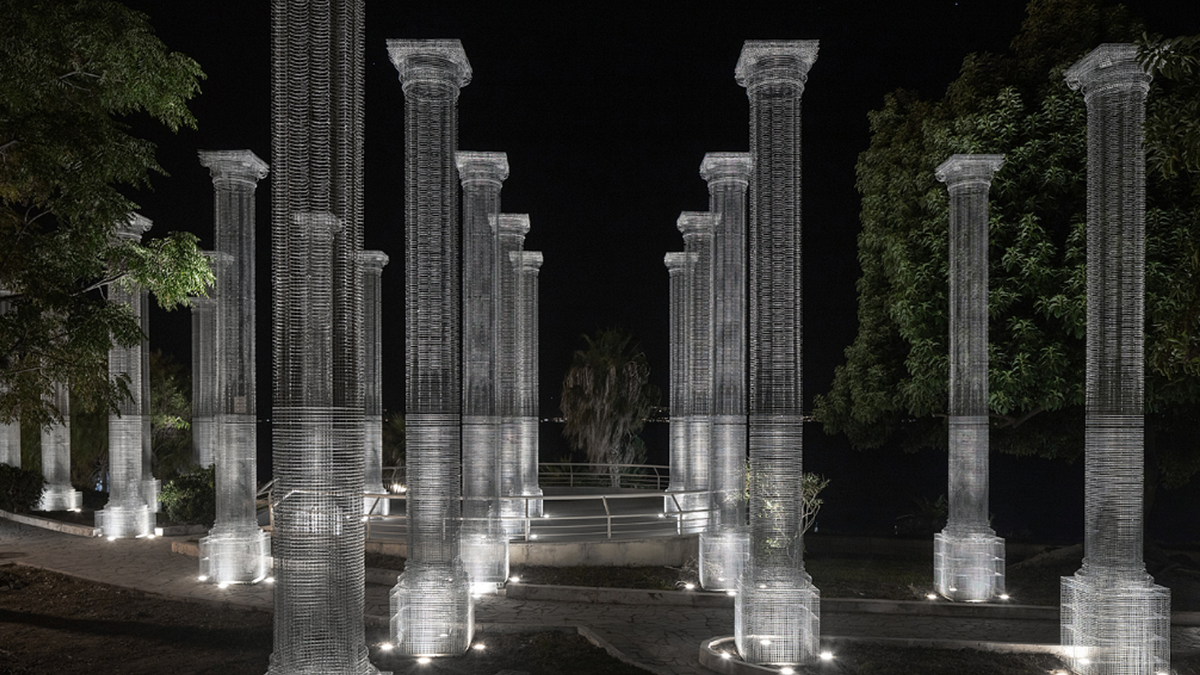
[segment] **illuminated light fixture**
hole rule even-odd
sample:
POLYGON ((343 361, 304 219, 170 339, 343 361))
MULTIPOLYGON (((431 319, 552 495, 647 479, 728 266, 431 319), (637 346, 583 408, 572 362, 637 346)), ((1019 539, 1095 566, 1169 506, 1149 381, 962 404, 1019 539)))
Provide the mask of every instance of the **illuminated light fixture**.
POLYGON ((480 642, 479 643, 475 643, 472 648, 478 651, 482 651, 486 649, 486 647, 484 643, 480 642))
POLYGON ((1000 600, 1004 600, 1006 601, 1010 599, 1010 598, 1009 594, 1005 593, 1003 593, 998 596, 1000 600))
POLYGON ((657 513, 657 517, 661 519, 661 518, 665 518, 665 514, 659 513, 658 515, 657 513))
POLYGON ((520 581, 520 577, 515 575, 511 577, 510 577, 509 581, 513 583, 519 583, 520 581))
POLYGON ((199 575, 198 577, 198 581, 202 582, 206 582, 208 580, 208 576, 206 575, 199 575))
POLYGON ((551 517, 550 514, 546 513, 543 513, 541 517, 544 519, 548 519, 551 517))
POLYGON ((827 662, 834 660, 834 654, 829 651, 822 651, 820 654, 820 659, 827 662))
POLYGON ((793 668, 785 666, 781 668, 779 672, 783 675, 794 675, 795 671, 793 668))
POLYGON ((928 593, 926 596, 927 599, 933 601, 931 600, 936 600, 938 596, 934 593, 928 593))
POLYGON ((764 639, 759 642, 764 646, 770 646, 772 643, 772 641, 768 639, 764 639))
POLYGON ((693 583, 685 583, 684 588, 689 591, 694 590, 695 586, 693 583))
POLYGON ((380 650, 385 651, 391 651, 395 646, 390 642, 384 642, 379 645, 380 650))
POLYGON ((722 652, 720 655, 721 658, 727 660, 732 658, 731 654, 728 652, 722 652))
POLYGON ((733 597, 737 595, 737 594, 736 590, 730 590, 726 591, 727 596, 733 597))
POLYGON ((109 536, 108 535, 107 540, 111 542, 116 540, 117 537, 115 536, 109 536))
POLYGON ((149 534, 145 536, 148 539, 155 539, 157 535, 153 534, 149 534))
POLYGON ((263 579, 264 583, 266 583, 270 584, 275 582, 275 578, 272 576, 268 576, 263 579))
POLYGON ((417 659, 417 663, 423 665, 431 663, 432 659, 429 657, 422 656, 417 659))
POLYGON ((539 538, 538 537, 538 535, 536 534, 531 534, 530 537, 531 540, 539 538))
POLYGON ((229 584, 228 582, 222 582, 218 583, 218 589, 224 589, 228 588, 229 584))

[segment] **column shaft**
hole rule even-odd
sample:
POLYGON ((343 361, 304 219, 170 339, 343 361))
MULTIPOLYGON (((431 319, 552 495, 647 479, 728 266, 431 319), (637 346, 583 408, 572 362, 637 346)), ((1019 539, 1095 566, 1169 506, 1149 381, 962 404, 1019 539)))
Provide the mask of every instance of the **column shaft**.
POLYGON ((542 252, 526 251, 513 251, 508 254, 510 264, 516 275, 516 305, 514 334, 516 363, 515 381, 516 401, 515 416, 518 421, 516 462, 518 466, 515 493, 528 498, 518 503, 525 517, 536 518, 541 516, 543 508, 538 478, 539 448, 539 395, 538 376, 539 337, 538 318, 539 314, 538 277, 543 258, 542 252))
POLYGON ((382 478, 382 455, 383 413, 381 392, 382 388, 382 345, 381 334, 382 296, 381 274, 390 259, 381 251, 363 251, 360 255, 363 289, 364 370, 364 490, 368 496, 364 497, 364 512, 385 515, 389 513, 389 500, 374 496, 387 493, 382 478))
MULTIPOLYGON (((518 282, 516 270, 510 263, 500 266, 496 336, 500 350, 499 369, 499 414, 501 418, 500 457, 500 489, 502 497, 520 495, 519 477, 520 449, 525 436, 519 412, 518 376, 520 365, 518 354, 518 282)), ((531 227, 528 214, 500 214, 496 220, 499 260, 511 260, 512 254, 521 252, 525 236, 531 227)), ((502 511, 509 534, 525 531, 526 504, 522 500, 502 499, 502 511)))

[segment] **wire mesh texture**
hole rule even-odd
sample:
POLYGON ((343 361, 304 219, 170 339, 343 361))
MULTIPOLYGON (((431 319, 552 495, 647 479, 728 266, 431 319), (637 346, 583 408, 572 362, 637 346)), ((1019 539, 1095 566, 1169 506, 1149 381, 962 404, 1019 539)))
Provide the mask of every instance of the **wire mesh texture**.
MULTIPOLYGON (((667 492, 677 492, 686 490, 688 425, 686 414, 691 402, 688 396, 687 347, 686 336, 689 313, 688 308, 692 297, 689 291, 689 271, 695 266, 697 254, 685 252, 669 252, 664 255, 664 264, 667 268, 669 277, 669 442, 669 465, 672 469, 667 492)), ((676 510, 676 501, 668 496, 664 501, 664 511, 669 512, 676 510)))
POLYGON ((459 509, 463 404, 461 294, 458 182, 454 154, 457 149, 457 101, 460 89, 470 81, 471 68, 459 40, 387 40, 388 52, 399 75, 405 98, 406 362, 406 424, 408 555, 406 569, 391 592, 390 631, 399 653, 412 655, 461 654, 468 648, 473 631, 473 611, 468 578, 460 556, 459 509))
POLYGON ((816 59, 818 43, 814 41, 746 41, 735 69, 737 82, 747 89, 750 107, 750 153, 754 161, 749 184, 750 204, 748 247, 749 344, 748 348, 749 554, 735 601, 735 639, 744 660, 758 664, 799 664, 811 662, 817 655, 819 632, 819 595, 804 570, 802 534, 802 464, 801 161, 801 100, 809 68, 816 59))
POLYGON ((539 391, 538 384, 539 328, 539 311, 538 278, 544 255, 536 251, 513 251, 508 253, 508 262, 512 267, 516 277, 515 347, 514 352, 516 359, 514 390, 516 394, 514 415, 517 419, 516 454, 518 473, 516 480, 516 493, 529 499, 518 501, 521 517, 541 517, 543 513, 542 491, 539 485, 539 391))
POLYGON ((498 413, 501 419, 499 487, 503 522, 510 535, 521 529, 520 517, 524 517, 526 506, 524 501, 505 497, 520 494, 520 447, 525 437, 518 409, 519 405, 518 379, 519 367, 517 326, 518 306, 518 281, 516 271, 511 262, 511 256, 522 251, 524 239, 530 228, 529 214, 501 214, 495 218, 495 228, 498 238, 498 254, 501 261, 510 260, 509 264, 500 266, 498 297, 499 302, 497 335, 500 352, 499 365, 499 392, 498 413))
POLYGON ((991 178, 1003 163, 1003 155, 955 154, 936 168, 935 177, 947 185, 950 200, 949 231, 950 376, 949 382, 949 515, 946 529, 935 536, 934 559, 935 584, 939 593, 951 601, 983 602, 1004 593, 1004 543, 989 526, 988 325, 988 200, 991 178))
POLYGON ((215 290, 209 289, 210 297, 190 297, 192 305, 192 417, 191 426, 193 445, 193 456, 197 466, 208 467, 214 463, 216 436, 214 415, 216 391, 216 309, 215 290))
POLYGON ((42 429, 40 434, 42 473, 45 483, 37 509, 43 511, 56 511, 78 509, 82 507, 82 493, 74 489, 70 481, 70 399, 68 385, 56 382, 47 396, 49 403, 55 407, 64 420, 60 423, 52 423, 42 429))
POLYGON ((708 212, 682 212, 677 220, 677 226, 683 236, 686 252, 695 254, 696 260, 685 272, 689 296, 684 338, 687 361, 685 365, 687 382, 685 395, 688 401, 684 417, 686 428, 686 451, 683 464, 679 467, 683 472, 683 489, 689 491, 706 491, 702 494, 681 495, 678 499, 685 513, 682 525, 685 532, 701 532, 707 525, 710 453, 712 428, 712 294, 713 278, 712 261, 713 239, 716 215, 708 212))
POLYGON ((753 162, 749 153, 706 153, 699 171, 709 186, 710 212, 716 215, 712 252, 712 423, 709 476, 712 493, 708 527, 700 536, 699 572, 701 585, 707 590, 733 590, 742 571, 748 544, 748 534, 745 524, 745 472, 747 452, 746 323, 746 196, 753 162))
POLYGON ((492 226, 500 211, 501 184, 509 172, 505 153, 461 152, 454 154, 462 189, 462 300, 463 426, 462 479, 464 519, 461 555, 474 587, 478 590, 498 588, 508 577, 508 542, 500 518, 500 459, 501 419, 499 410, 498 363, 504 357, 495 338, 495 331, 500 322, 499 282, 503 266, 499 253, 499 238, 492 226))
MULTIPOLYGON (((389 262, 388 256, 380 250, 360 252, 363 288, 364 376, 364 493, 376 495, 387 493, 382 474, 383 456, 382 358, 381 318, 382 314, 382 290, 381 277, 383 269, 389 262)), ((364 497, 364 513, 386 515, 389 511, 389 500, 375 497, 364 497)))
POLYGON ((1083 92, 1088 119, 1087 208, 1087 315, 1085 406, 1085 559, 1077 575, 1063 578, 1061 636, 1072 668, 1083 675, 1126 675, 1169 672, 1169 590, 1154 584, 1142 560, 1144 516, 1143 495, 1145 163, 1143 129, 1150 76, 1138 63, 1136 44, 1102 44, 1063 73, 1069 87, 1083 92))
MULTIPOLYGON (((0 422, 0 464, 6 464, 17 468, 21 468, 20 427, 19 419, 11 423, 0 422)), ((0 299, 0 316, 12 310, 12 303, 5 299, 0 299)), ((0 288, 0 298, 7 296, 11 292, 7 289, 0 288)))
POLYGON ((212 402, 217 442, 213 445, 216 468, 216 520, 210 534, 199 541, 200 576, 214 583, 255 583, 266 577, 269 567, 269 539, 257 523, 255 504, 257 490, 256 393, 256 293, 255 193, 258 181, 267 176, 268 165, 249 150, 200 151, 199 162, 210 170, 214 187, 215 274, 216 392, 212 402))
POLYGON ((363 159, 364 1, 324 2, 272 0, 272 258, 274 509, 273 543, 275 578, 274 644, 269 673, 373 673, 363 635, 364 588, 362 498, 364 484, 362 290, 359 252, 362 248, 363 202, 363 159))
MULTIPOLYGON (((154 511, 147 503, 144 489, 143 444, 146 391, 144 385, 149 374, 145 371, 144 342, 130 347, 113 347, 109 353, 109 378, 128 378, 130 398, 119 402, 117 414, 110 414, 108 422, 109 440, 109 500, 105 507, 96 513, 96 525, 105 537, 116 538, 143 536, 152 532, 154 511)), ((109 302, 126 305, 145 333, 146 328, 145 291, 130 290, 119 284, 109 285, 109 302)), ((152 225, 150 219, 132 213, 128 221, 119 225, 115 236, 120 240, 137 242, 152 225)))

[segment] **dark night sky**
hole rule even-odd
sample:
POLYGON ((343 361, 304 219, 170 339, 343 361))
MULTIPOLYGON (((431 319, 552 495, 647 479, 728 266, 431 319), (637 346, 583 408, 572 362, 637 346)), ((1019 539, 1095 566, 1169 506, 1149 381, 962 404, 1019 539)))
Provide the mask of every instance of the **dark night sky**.
MULTIPOLYGON (((881 107, 884 94, 902 86, 939 98, 969 51, 1003 51, 1024 18, 1024 0, 796 3, 787 12, 769 11, 755 3, 693 4, 686 11, 668 12, 649 1, 620 10, 612 3, 564 3, 561 11, 514 8, 512 2, 468 7, 452 2, 367 3, 366 247, 385 251, 393 260, 384 272, 384 405, 393 411, 403 406, 403 93, 384 47, 387 38, 460 38, 475 72, 460 98, 460 150, 507 151, 511 172, 502 192, 503 211, 530 214, 532 227, 525 248, 546 254, 541 276, 541 414, 556 415, 559 382, 582 333, 617 324, 631 329, 647 350, 656 384, 667 391, 667 274, 662 262, 664 252, 683 249, 674 221, 681 210, 707 210, 707 189, 697 170, 705 152, 748 149, 748 103, 732 74, 744 39, 819 39, 822 45, 804 94, 804 248, 805 388, 808 399, 827 389, 843 349, 854 338, 858 195, 854 188, 854 162, 868 142, 867 111, 881 107)), ((153 191, 134 195, 159 236, 172 229, 195 232, 204 248, 212 247, 211 184, 195 150, 249 148, 270 163, 269 85, 269 3, 265 2, 132 0, 128 3, 148 14, 167 46, 197 59, 209 77, 191 106, 199 121, 199 131, 149 131, 170 178, 155 177, 153 191)), ((260 417, 269 415, 269 177, 258 189, 260 417)), ((1200 11, 1193 0, 1152 0, 1134 5, 1151 30, 1172 34, 1200 34, 1200 11)), ((190 363, 190 316, 186 310, 152 315, 151 344, 190 363)))

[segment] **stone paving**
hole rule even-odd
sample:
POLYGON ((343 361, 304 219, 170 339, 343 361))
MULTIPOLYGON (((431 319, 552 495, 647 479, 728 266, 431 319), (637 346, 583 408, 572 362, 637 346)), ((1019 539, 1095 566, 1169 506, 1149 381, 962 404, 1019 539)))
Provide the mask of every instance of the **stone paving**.
MULTIPOLYGON (((197 582, 197 558, 171 552, 171 543, 184 537, 110 541, 66 535, 0 519, 0 561, 30 565, 86 579, 194 601, 233 604, 271 610, 273 593, 269 584, 222 588, 197 582)), ((698 664, 699 644, 706 639, 733 634, 733 612, 725 607, 706 608, 659 604, 627 605, 509 599, 501 596, 485 596, 476 602, 476 619, 487 631, 488 624, 583 625, 632 660, 660 675, 708 675, 713 672, 698 664)), ((952 618, 926 615, 855 612, 825 612, 821 619, 822 643, 836 644, 839 638, 898 638, 907 640, 1055 644, 1059 638, 1058 621, 1041 619, 952 618)), ((366 613, 370 620, 385 621, 388 611, 388 585, 367 584, 366 613)), ((1174 626, 1171 634, 1174 653, 1200 651, 1200 626, 1174 626)))

